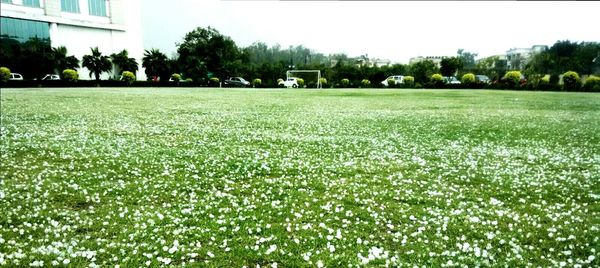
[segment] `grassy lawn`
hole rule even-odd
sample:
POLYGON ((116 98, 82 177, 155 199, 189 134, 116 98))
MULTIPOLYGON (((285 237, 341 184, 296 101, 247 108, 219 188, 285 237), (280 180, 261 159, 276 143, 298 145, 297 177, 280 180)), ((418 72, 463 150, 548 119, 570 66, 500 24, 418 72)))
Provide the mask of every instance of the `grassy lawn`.
POLYGON ((325 90, 173 89, 1 89, 0 240, 0 266, 108 266, 136 267, 168 265, 212 267, 273 266, 286 267, 411 266, 415 264, 431 267, 467 265, 522 267, 529 266, 600 266, 600 94, 493 91, 413 90, 325 90))

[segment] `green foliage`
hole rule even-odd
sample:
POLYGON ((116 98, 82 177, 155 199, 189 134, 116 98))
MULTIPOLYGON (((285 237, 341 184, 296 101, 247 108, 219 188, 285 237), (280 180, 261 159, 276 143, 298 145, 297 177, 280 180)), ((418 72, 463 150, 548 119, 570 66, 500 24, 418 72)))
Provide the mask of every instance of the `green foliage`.
POLYGON ((443 86, 444 82, 443 81, 443 76, 440 74, 436 74, 438 73, 434 74, 430 77, 430 82, 431 82, 433 86, 438 87, 443 86))
POLYGON ((510 71, 505 74, 503 78, 505 83, 506 84, 504 85, 510 89, 518 88, 516 87, 519 86, 521 78, 521 73, 522 72, 514 70, 516 71, 510 71))
POLYGON ((5 38, 4 25, 2 23, 2 37, 0 40, 0 63, 5 66, 9 67, 13 72, 22 74, 27 79, 41 78, 48 73, 53 73, 55 69, 54 59, 49 39, 32 38, 23 43, 13 39, 5 38))
POLYGON ((421 83, 425 83, 429 82, 431 75, 438 72, 438 68, 436 64, 435 64, 430 60, 424 60, 410 65, 410 69, 409 74, 414 77, 415 81, 416 82, 421 83))
POLYGON ((390 78, 391 79, 387 79, 388 88, 389 87, 395 87, 396 83, 396 81, 394 79, 390 78))
POLYGON ((192 78, 189 78, 185 79, 185 83, 186 82, 190 83, 194 81, 193 80, 192 78))
POLYGON ((451 57, 449 58, 443 58, 440 63, 441 67, 440 66, 440 71, 443 76, 454 76, 457 71, 462 68, 463 64, 461 59, 456 57, 451 57))
POLYGON ((475 75, 472 73, 466 73, 468 74, 464 74, 461 79, 462 84, 467 85, 465 86, 473 85, 471 84, 475 83, 475 75))
POLYGON ((591 75, 585 81, 584 88, 586 91, 599 92, 600 92, 600 78, 599 76, 591 75))
POLYGON ((79 62, 79 61, 75 56, 71 55, 72 56, 67 56, 68 52, 66 47, 62 46, 58 46, 60 47, 52 48, 53 57, 55 66, 55 70, 58 71, 69 69, 75 69, 80 67, 79 62))
POLYGON ((154 76, 155 77, 160 77, 161 80, 165 80, 170 76, 170 72, 168 64, 168 59, 166 55, 157 49, 152 49, 150 50, 145 50, 144 55, 142 59, 142 67, 145 68, 145 72, 148 80, 152 80, 154 76))
POLYGON ((341 83, 342 87, 348 87, 350 84, 350 80, 346 78, 345 78, 341 80, 341 83))
POLYGON ((136 77, 133 72, 128 71, 124 71, 122 74, 122 80, 126 82, 129 86, 130 85, 135 81, 136 81, 136 77))
POLYGON ((563 74, 563 79, 564 89, 568 91, 575 91, 580 89, 581 85, 581 80, 578 73, 573 71, 568 71, 563 74))
POLYGON ((75 82, 79 79, 79 75, 77 71, 73 69, 66 69, 62 71, 62 79, 69 82, 75 82))
POLYGON ((213 77, 209 79, 209 86, 215 87, 219 86, 220 82, 220 79, 217 77, 213 77))
POLYGON ((278 84, 284 81, 284 79, 280 78, 277 79, 277 84, 278 84))
POLYGON ((327 79, 322 77, 322 78, 319 79, 319 82, 323 88, 328 84, 328 80, 327 79))
POLYGON ((129 71, 133 73, 137 72, 139 68, 137 62, 135 58, 129 58, 128 55, 128 51, 124 49, 120 52, 111 54, 112 63, 115 65, 116 73, 120 73, 123 71, 129 71))
POLYGON ((171 76, 171 78, 174 80, 172 81, 179 82, 181 79, 181 75, 178 73, 173 73, 171 76))
POLYGON ((194 30, 186 34, 182 43, 178 45, 179 63, 185 75, 198 80, 206 79, 206 73, 210 72, 219 77, 229 77, 239 73, 243 66, 243 57, 242 53, 233 40, 229 37, 223 35, 215 29, 210 27, 206 28, 199 27, 194 30))
POLYGON ((404 83, 405 87, 410 88, 414 87, 415 85, 415 80, 413 76, 404 76, 404 83))
POLYGON ((109 57, 104 55, 99 51, 98 47, 94 47, 96 48, 91 48, 91 55, 83 55, 82 66, 86 68, 90 71, 89 75, 91 79, 93 73, 95 76, 95 80, 98 81, 100 80, 100 75, 105 72, 109 72, 112 68, 112 66, 109 57))
POLYGON ((255 78, 253 81, 253 86, 256 87, 260 87, 262 84, 262 79, 258 78, 255 78))
POLYGON ((362 81, 361 79, 361 87, 363 88, 367 88, 371 86, 371 82, 367 79, 363 79, 362 81))
POLYGON ((297 78, 298 86, 299 88, 303 88, 305 84, 305 80, 301 78, 297 78))
POLYGON ((10 69, 6 67, 0 67, 0 82, 4 82, 5 83, 10 79, 10 75, 11 73, 10 69))

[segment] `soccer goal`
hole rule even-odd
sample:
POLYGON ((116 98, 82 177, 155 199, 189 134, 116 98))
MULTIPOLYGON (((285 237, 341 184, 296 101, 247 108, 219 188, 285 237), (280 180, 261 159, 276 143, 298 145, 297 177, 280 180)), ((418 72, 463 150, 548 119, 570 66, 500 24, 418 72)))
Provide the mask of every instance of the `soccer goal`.
POLYGON ((319 70, 288 70, 286 73, 286 78, 294 77, 298 78, 302 78, 305 82, 306 85, 310 85, 312 84, 316 85, 316 88, 322 88, 321 79, 321 71, 319 70))

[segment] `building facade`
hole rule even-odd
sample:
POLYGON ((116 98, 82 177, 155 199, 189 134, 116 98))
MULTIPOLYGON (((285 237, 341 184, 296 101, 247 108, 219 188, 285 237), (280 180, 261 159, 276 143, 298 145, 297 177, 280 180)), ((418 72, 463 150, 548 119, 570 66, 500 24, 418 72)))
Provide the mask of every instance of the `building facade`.
POLYGON ((417 56, 419 57, 414 57, 409 60, 409 64, 413 64, 419 62, 421 62, 427 60, 431 61, 439 68, 441 67, 441 63, 442 59, 449 58, 453 56, 417 56))
POLYGON ((548 46, 542 45, 535 45, 530 48, 512 48, 506 52, 507 64, 508 69, 513 70, 520 70, 524 69, 526 65, 531 59, 535 55, 548 50, 548 46))
MULTIPOLYGON (((104 56, 127 49, 130 57, 137 59, 140 69, 135 76, 140 80, 145 80, 145 75, 141 65, 141 60, 144 54, 141 15, 141 0, 1 0, 0 7, 1 32, 0 39, 8 38, 23 42, 35 37, 50 40, 51 47, 66 46, 69 55, 74 55, 81 61, 83 56, 91 53, 91 47, 98 47, 104 56)), ((83 68, 79 69, 80 79, 90 79, 88 69, 83 68)), ((107 79, 119 74, 109 73, 104 73, 101 79, 107 79)))

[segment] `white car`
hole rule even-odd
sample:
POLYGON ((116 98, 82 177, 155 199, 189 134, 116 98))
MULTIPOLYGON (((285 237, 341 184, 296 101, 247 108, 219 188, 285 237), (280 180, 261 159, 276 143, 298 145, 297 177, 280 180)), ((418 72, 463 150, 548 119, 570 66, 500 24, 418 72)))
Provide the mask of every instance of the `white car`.
POLYGON ((24 80, 23 76, 21 74, 15 73, 11 73, 9 79, 10 80, 24 80))
POLYGON ((404 82, 404 76, 400 75, 393 75, 395 76, 390 76, 380 83, 386 87, 390 85, 388 85, 388 80, 394 80, 396 84, 396 85, 405 83, 404 82))
POLYGON ((291 78, 287 78, 287 80, 279 82, 278 86, 283 86, 287 88, 296 88, 299 86, 297 78, 293 77, 289 77, 291 78))
POLYGON ((60 76, 56 74, 48 74, 44 76, 41 80, 60 80, 60 76))

